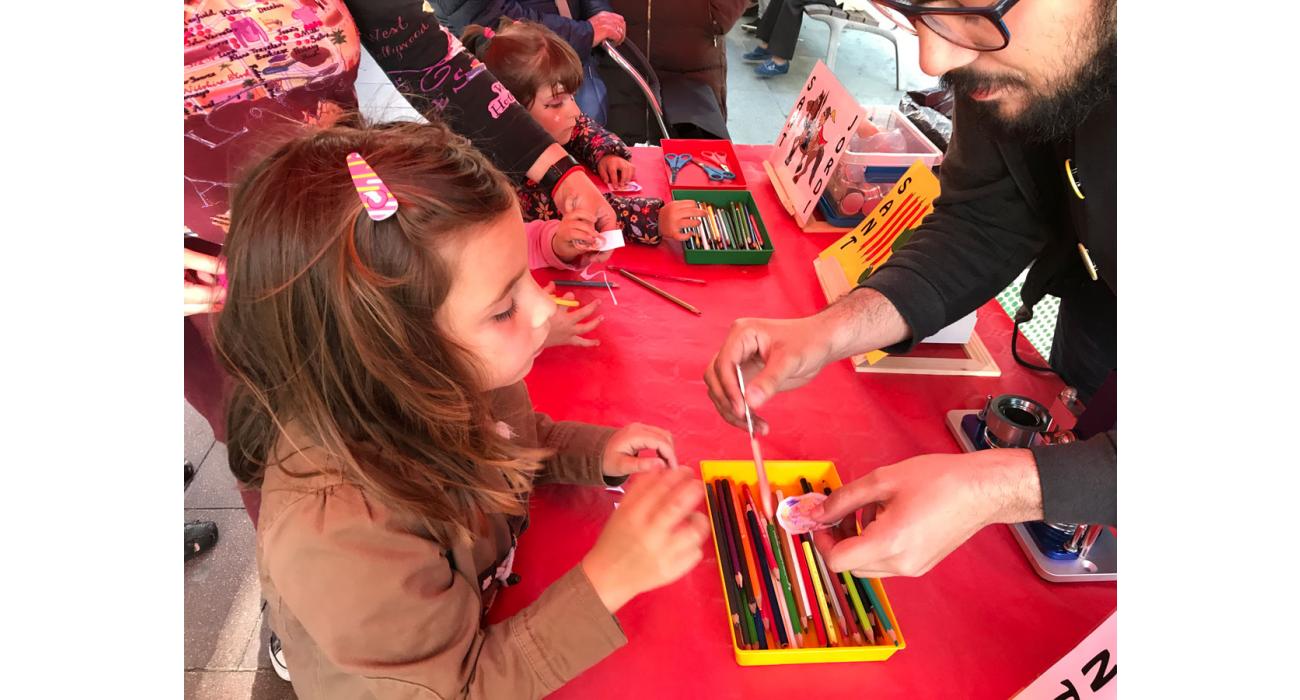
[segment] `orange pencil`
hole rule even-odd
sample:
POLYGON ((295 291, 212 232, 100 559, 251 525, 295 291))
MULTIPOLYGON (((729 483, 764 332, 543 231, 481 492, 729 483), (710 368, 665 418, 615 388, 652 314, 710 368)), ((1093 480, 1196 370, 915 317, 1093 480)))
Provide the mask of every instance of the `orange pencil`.
MULTIPOLYGON (((763 579, 759 576, 754 547, 746 527, 742 525, 739 529, 741 540, 741 547, 749 574, 750 579, 753 583, 754 600, 757 608, 757 613, 761 618, 763 610, 761 587, 760 583, 763 579)), ((736 489, 732 489, 733 507, 738 520, 742 518, 745 511, 739 492, 744 486, 737 482, 736 489)), ((777 647, 774 629, 769 625, 765 625, 766 631, 772 631, 771 649, 777 647)))

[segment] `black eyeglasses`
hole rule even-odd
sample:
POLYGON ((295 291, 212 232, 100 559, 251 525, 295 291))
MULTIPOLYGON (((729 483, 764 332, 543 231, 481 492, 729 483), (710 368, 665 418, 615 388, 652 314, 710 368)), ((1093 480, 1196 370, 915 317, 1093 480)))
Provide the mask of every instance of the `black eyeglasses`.
POLYGON ((1019 0, 1000 0, 986 7, 964 7, 956 0, 939 0, 922 5, 898 0, 872 0, 873 4, 888 18, 903 29, 913 32, 920 22, 945 40, 964 48, 984 52, 1001 50, 1009 44, 1010 33, 1002 18, 1019 0))

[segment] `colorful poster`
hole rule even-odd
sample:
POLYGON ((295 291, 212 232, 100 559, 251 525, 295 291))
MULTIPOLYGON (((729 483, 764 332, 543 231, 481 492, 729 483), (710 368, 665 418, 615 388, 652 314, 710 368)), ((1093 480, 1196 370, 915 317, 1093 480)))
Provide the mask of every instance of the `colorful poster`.
POLYGON ((805 84, 775 143, 767 161, 785 194, 794 216, 801 227, 807 224, 838 160, 863 117, 862 107, 849 94, 823 62, 818 61, 805 84))

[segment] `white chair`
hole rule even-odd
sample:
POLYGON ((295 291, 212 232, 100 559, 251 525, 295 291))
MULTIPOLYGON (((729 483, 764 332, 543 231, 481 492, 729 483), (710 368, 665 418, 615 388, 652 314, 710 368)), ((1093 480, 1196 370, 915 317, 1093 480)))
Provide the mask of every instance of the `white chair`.
POLYGON ((828 24, 830 32, 826 61, 828 68, 834 70, 841 35, 845 28, 875 34, 886 38, 893 44, 896 64, 896 89, 903 90, 902 65, 897 38, 892 30, 896 25, 870 11, 813 4, 805 7, 804 12, 806 17, 828 24))

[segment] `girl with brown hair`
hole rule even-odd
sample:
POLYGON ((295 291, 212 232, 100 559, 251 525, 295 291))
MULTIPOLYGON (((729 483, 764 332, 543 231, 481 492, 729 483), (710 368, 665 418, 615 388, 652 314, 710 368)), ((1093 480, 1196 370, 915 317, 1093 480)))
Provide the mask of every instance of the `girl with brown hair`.
POLYGON ((627 641, 613 614, 633 596, 679 579, 699 561, 708 523, 695 509, 702 497, 688 470, 678 468, 670 434, 638 423, 619 429, 556 421, 534 412, 522 380, 542 346, 556 306, 528 274, 523 223, 508 181, 466 142, 441 123, 374 126, 340 125, 288 142, 251 171, 235 192, 227 251, 228 294, 216 328, 218 353, 237 383, 228 414, 230 465, 241 482, 262 489, 258 550, 259 578, 300 698, 448 697, 535 698, 553 691, 627 641), (496 591, 508 582, 516 539, 526 525, 528 494, 535 483, 618 484, 639 473, 589 553, 523 611, 495 625, 482 623, 496 591), (348 170, 357 153, 397 203, 389 218, 374 220, 348 170))
MULTIPOLYGON (((473 53, 543 128, 580 163, 595 172, 614 191, 626 187, 634 175, 630 149, 619 138, 582 113, 573 97, 583 81, 582 64, 573 49, 550 29, 537 23, 503 18, 496 31, 477 25, 469 25, 460 37, 466 49, 473 53)), ((605 195, 628 239, 647 245, 657 245, 664 235, 683 241, 691 236, 684 229, 698 225, 697 218, 705 214, 693 201, 681 200, 667 203, 655 197, 623 196, 611 193, 605 195)), ((553 198, 535 182, 525 179, 517 190, 525 220, 559 218, 553 198)))

